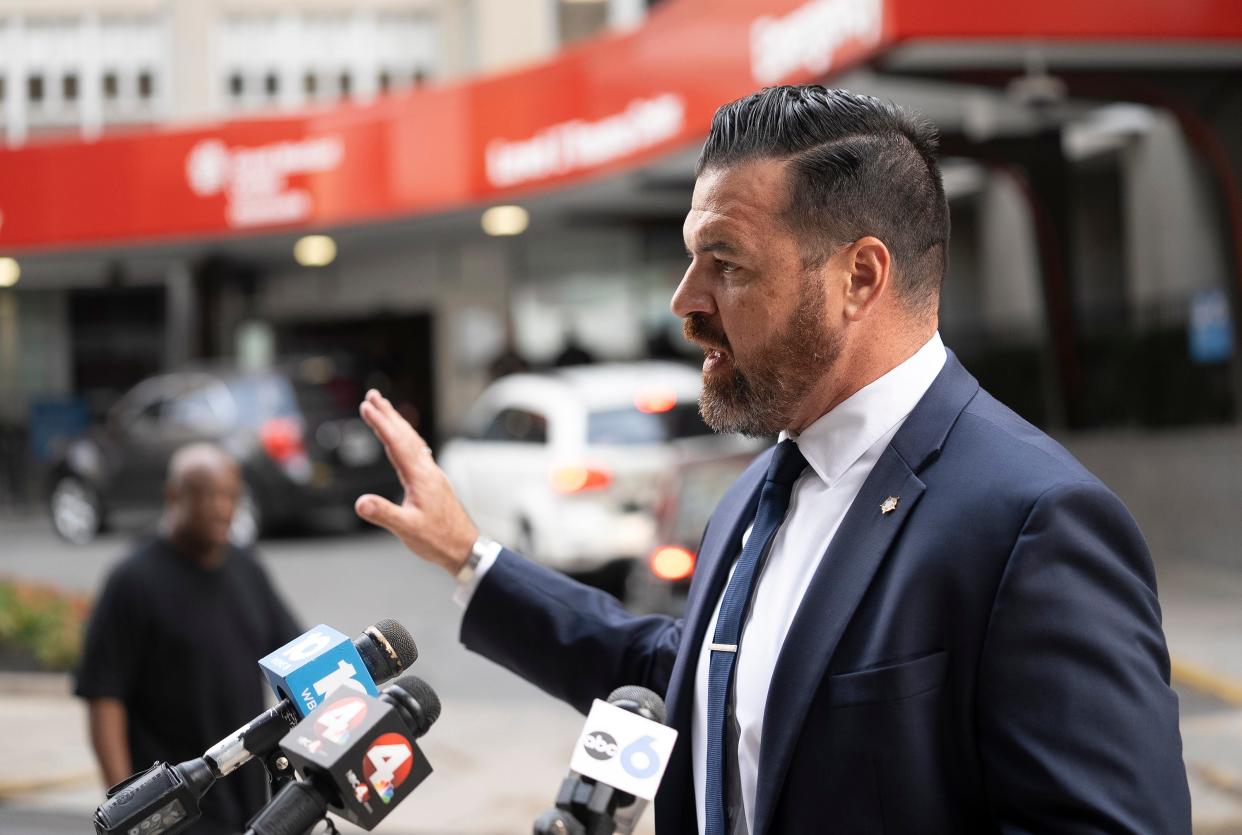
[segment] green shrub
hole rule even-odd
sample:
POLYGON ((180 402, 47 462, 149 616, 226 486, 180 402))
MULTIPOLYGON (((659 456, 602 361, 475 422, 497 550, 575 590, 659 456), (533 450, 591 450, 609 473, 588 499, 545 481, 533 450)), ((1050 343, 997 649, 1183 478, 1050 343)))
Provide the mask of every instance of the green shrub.
POLYGON ((69 670, 77 661, 80 653, 83 625, 90 605, 84 596, 68 594, 52 588, 0 577, 0 653, 10 656, 28 657, 44 670, 69 670))

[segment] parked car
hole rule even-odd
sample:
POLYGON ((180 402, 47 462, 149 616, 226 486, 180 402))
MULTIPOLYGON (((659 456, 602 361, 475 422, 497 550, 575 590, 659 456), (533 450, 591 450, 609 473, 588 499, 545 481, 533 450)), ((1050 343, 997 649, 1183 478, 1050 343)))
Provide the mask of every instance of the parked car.
POLYGON ((681 615, 689 587, 697 566, 697 549, 712 512, 726 491, 752 461, 758 447, 731 455, 685 461, 667 477, 656 511, 657 534, 655 543, 643 565, 644 570, 632 572, 628 580, 626 595, 628 604, 636 611, 681 615))
POLYGON ((715 435, 703 422, 697 409, 702 377, 697 369, 675 363, 651 362, 575 366, 541 373, 514 374, 492 383, 467 414, 462 435, 445 445, 439 461, 480 529, 537 561, 573 574, 593 574, 600 586, 622 593, 631 566, 647 558, 656 540, 655 508, 669 474, 688 461, 726 457, 758 446, 742 437, 715 435))
POLYGON ((362 388, 343 371, 340 362, 325 356, 282 363, 265 371, 207 368, 170 373, 141 381, 110 409, 106 422, 65 443, 49 469, 48 503, 53 527, 67 541, 86 544, 108 523, 123 527, 153 520, 159 514, 168 463, 175 449, 198 440, 215 442, 233 454, 242 466, 245 492, 232 526, 235 542, 251 542, 262 532, 335 507, 347 512, 361 492, 395 495, 400 490, 376 438, 356 415, 362 388))

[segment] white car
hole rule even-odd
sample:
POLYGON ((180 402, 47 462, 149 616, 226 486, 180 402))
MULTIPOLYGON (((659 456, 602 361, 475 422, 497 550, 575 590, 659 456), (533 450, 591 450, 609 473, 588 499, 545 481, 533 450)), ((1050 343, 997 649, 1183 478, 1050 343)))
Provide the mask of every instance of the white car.
POLYGON ((646 362, 574 366, 541 373, 524 373, 500 378, 485 391, 466 416, 463 435, 444 446, 439 461, 480 530, 531 558, 566 572, 583 573, 647 558, 656 544, 655 505, 665 493, 666 482, 683 463, 759 449, 758 443, 736 436, 715 436, 697 413, 701 379, 698 369, 672 362, 646 362))

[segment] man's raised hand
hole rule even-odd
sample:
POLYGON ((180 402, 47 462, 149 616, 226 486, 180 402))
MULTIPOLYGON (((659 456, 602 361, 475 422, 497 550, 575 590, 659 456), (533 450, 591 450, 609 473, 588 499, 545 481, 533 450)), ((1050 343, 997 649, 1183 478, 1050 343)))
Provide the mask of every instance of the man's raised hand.
POLYGON ((455 575, 463 566, 479 533, 454 493, 445 475, 435 462, 425 441, 387 399, 373 389, 368 392, 360 407, 360 415, 381 442, 404 490, 404 498, 400 505, 373 494, 360 495, 355 504, 355 510, 362 519, 387 530, 398 538, 414 553, 444 568, 455 575))

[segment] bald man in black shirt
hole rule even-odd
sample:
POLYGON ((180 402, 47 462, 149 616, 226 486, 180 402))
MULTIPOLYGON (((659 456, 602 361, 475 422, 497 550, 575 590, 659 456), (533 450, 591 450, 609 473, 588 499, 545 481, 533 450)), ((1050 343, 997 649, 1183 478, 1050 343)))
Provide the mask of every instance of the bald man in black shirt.
MULTIPOLYGON (((237 464, 214 445, 196 444, 177 451, 170 464, 164 517, 159 535, 146 542, 112 571, 91 615, 75 693, 88 701, 91 740, 109 786, 159 760, 175 763, 200 756, 206 748, 264 710, 264 698, 257 660, 297 636, 300 630, 253 555, 228 543, 229 526, 243 485, 237 464)), ((216 785, 202 802, 203 818, 189 831, 197 835, 239 832, 267 799, 262 767, 255 761, 216 785)))

